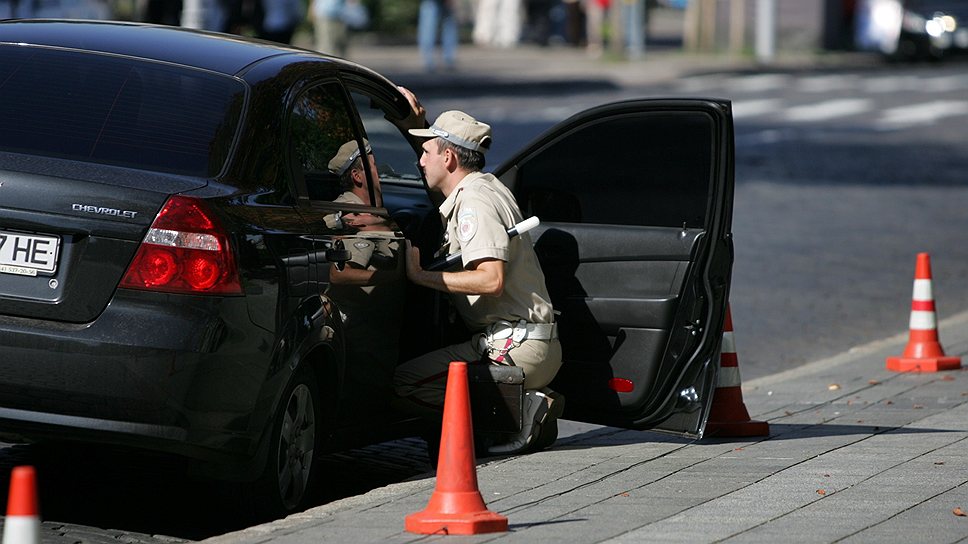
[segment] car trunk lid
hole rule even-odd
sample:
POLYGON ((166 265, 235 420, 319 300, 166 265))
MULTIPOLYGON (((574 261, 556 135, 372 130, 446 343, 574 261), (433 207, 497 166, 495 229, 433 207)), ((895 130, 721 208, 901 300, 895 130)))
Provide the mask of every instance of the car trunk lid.
POLYGON ((159 175, 138 171, 32 157, 17 157, 11 154, 0 154, 0 315, 76 323, 90 322, 100 314, 110 301, 122 276, 155 216, 169 195, 205 186, 205 179, 159 175))

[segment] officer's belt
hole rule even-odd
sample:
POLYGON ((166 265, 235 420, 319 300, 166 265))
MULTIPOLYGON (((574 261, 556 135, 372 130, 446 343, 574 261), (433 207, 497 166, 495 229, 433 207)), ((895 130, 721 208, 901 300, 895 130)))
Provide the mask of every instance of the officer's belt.
POLYGON ((543 324, 545 323, 532 323, 521 320, 513 324, 504 320, 493 323, 485 329, 485 337, 488 342, 509 338, 511 338, 516 342, 521 342, 527 339, 544 340, 554 339, 558 337, 557 330, 557 323, 543 324))

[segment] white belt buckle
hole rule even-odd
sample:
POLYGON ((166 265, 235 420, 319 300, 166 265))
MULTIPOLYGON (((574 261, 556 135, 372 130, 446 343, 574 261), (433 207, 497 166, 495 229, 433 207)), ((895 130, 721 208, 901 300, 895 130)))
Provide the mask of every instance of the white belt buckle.
POLYGON ((520 320, 514 328, 513 330, 512 339, 515 343, 521 343, 528 335, 528 323, 524 320, 520 320))
POLYGON ((514 327, 510 322, 502 320, 494 323, 488 327, 486 334, 489 343, 490 342, 496 340, 502 340, 511 337, 514 331, 514 327))

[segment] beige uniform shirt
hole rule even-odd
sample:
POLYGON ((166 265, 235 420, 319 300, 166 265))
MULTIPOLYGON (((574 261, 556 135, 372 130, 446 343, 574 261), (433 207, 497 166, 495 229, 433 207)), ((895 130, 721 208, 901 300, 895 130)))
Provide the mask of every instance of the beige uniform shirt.
MULTIPOLYGON (((338 229, 342 227, 341 219, 342 215, 342 211, 324 215, 324 222, 327 227, 331 229, 338 229)), ((340 195, 333 201, 334 203, 365 204, 356 194, 351 191, 346 191, 340 195)))
POLYGON ((471 173, 463 179, 440 207, 440 212, 447 223, 445 245, 448 255, 460 250, 464 265, 483 258, 499 259, 506 263, 504 289, 501 296, 451 295, 459 312, 472 331, 478 331, 499 320, 514 322, 523 319, 532 323, 553 323, 553 310, 529 232, 509 239, 506 230, 523 219, 512 193, 493 174, 471 173))

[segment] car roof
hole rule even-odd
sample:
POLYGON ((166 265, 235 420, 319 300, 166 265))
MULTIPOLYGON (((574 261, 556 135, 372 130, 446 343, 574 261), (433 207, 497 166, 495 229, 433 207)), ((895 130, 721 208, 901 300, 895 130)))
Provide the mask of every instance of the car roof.
MULTIPOLYGON (((0 43, 29 44, 115 54, 166 62, 205 69, 230 75, 234 75, 258 61, 282 55, 300 56, 315 53, 298 48, 235 36, 169 26, 109 21, 51 20, 0 20, 0 43)), ((314 54, 323 59, 324 55, 314 54)))

